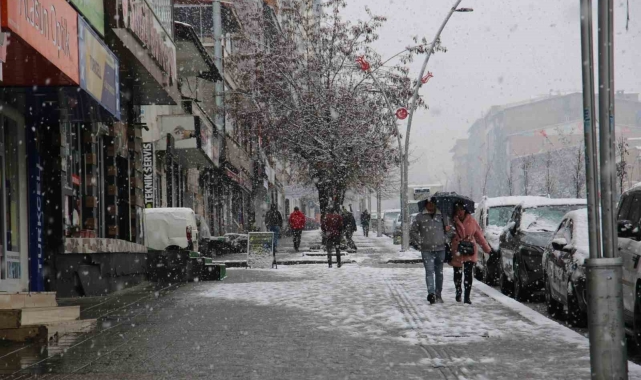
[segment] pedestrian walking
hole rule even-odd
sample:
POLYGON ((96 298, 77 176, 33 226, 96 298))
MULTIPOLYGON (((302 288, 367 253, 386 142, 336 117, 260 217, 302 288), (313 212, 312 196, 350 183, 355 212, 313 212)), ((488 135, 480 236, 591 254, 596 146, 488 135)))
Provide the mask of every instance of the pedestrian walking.
POLYGON ((331 258, 333 249, 335 248, 337 258, 336 260, 338 269, 341 267, 340 242, 343 229, 343 217, 330 206, 328 209, 326 214, 322 221, 321 229, 324 232, 327 252, 328 256, 328 264, 331 269, 332 265, 332 258, 331 258))
POLYGON ((454 280, 456 291, 456 301, 461 303, 461 283, 464 282, 464 303, 471 304, 471 293, 474 269, 477 261, 478 247, 479 244, 485 253, 489 253, 492 249, 487 242, 479 225, 469 212, 463 203, 456 203, 455 206, 454 224, 456 231, 452 239, 452 260, 450 264, 454 267, 454 280))
POLYGON ((438 210, 435 203, 431 198, 419 202, 419 208, 423 211, 417 215, 411 227, 411 232, 413 239, 417 242, 420 248, 426 276, 426 282, 428 294, 427 299, 430 304, 439 303, 444 303, 442 298, 443 272, 443 266, 447 241, 452 229, 448 218, 438 210))
POLYGON ((292 231, 293 235, 294 248, 297 253, 300 247, 302 232, 304 230, 306 223, 306 218, 304 214, 300 211, 298 207, 295 207, 293 212, 289 215, 289 226, 292 231))
POLYGON ((278 245, 278 241, 283 222, 282 214, 277 210, 276 204, 272 204, 269 211, 266 213, 265 220, 265 224, 268 230, 274 233, 274 251, 276 251, 278 245))
POLYGON ((342 214, 343 219, 344 229, 347 247, 355 251, 357 248, 353 239, 353 235, 357 228, 356 222, 354 217, 351 211, 350 211, 343 207, 343 216, 342 214))
POLYGON ((361 214, 360 219, 361 224, 363 229, 363 233, 365 237, 368 237, 369 228, 371 216, 367 210, 366 208, 361 214))

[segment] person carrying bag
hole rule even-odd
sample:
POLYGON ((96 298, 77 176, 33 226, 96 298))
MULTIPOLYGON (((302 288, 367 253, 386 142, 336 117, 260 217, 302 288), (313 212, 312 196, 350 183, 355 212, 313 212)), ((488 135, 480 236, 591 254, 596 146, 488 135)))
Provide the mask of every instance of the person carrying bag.
POLYGON ((478 247, 477 242, 481 246, 484 252, 489 253, 491 249, 485 238, 481 229, 477 222, 470 214, 462 203, 456 203, 453 220, 456 232, 452 240, 451 248, 452 254, 452 259, 450 264, 454 269, 454 280, 456 291, 456 301, 461 303, 461 284, 464 279, 464 303, 471 304, 471 293, 473 278, 473 274, 477 259, 478 247))

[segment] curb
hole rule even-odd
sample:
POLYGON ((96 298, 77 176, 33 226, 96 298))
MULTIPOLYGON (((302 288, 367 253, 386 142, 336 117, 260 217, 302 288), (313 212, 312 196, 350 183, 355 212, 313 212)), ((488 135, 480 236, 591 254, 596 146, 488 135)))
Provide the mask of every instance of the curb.
POLYGON ((386 261, 382 263, 389 264, 418 264, 423 263, 422 259, 389 259, 386 261))

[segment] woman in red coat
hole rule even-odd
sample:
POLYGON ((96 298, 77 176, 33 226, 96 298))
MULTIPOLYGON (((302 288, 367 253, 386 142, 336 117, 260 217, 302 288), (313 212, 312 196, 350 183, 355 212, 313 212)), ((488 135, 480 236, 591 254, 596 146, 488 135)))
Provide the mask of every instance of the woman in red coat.
POLYGON ((478 245, 480 245, 484 252, 489 253, 491 249, 485 238, 481 229, 477 222, 470 214, 462 203, 455 204, 455 214, 453 220, 456 231, 451 243, 452 255, 452 260, 450 263, 454 268, 454 279, 456 290, 456 301, 461 303, 461 282, 464 277, 464 301, 467 305, 472 303, 470 297, 472 285, 474 268, 477 261, 478 251, 478 245), (473 254, 469 255, 460 254, 459 247, 463 241, 472 243, 473 249, 473 254))

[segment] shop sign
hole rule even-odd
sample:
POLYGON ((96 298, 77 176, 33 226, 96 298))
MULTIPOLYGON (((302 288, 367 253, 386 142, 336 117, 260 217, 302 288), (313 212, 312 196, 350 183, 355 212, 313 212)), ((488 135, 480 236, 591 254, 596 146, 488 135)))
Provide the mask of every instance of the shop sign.
POLYGON ((171 38, 156 17, 153 11, 145 0, 122 0, 122 9, 124 26, 131 31, 145 46, 148 50, 150 54, 160 65, 160 66, 169 76, 171 84, 177 82, 176 57, 176 48, 171 38))
POLYGON ((143 188, 145 208, 154 208, 155 192, 154 188, 155 180, 154 175, 155 171, 154 158, 154 144, 151 142, 142 143, 142 156, 143 162, 142 166, 143 174, 143 188))
POLYGON ((250 232, 248 235, 247 266, 253 268, 272 268, 275 262, 274 245, 274 232, 250 232))
POLYGON ((199 148, 209 157, 212 162, 216 162, 214 158, 214 148, 213 133, 213 129, 210 124, 206 123, 200 123, 200 135, 199 144, 198 148, 199 148))
POLYGON ((43 270, 44 260, 44 206, 42 180, 43 168, 41 164, 41 159, 39 151, 39 138, 37 129, 26 128, 27 134, 28 162, 29 182, 28 180, 29 192, 29 244, 28 248, 29 262, 29 291, 45 291, 43 270))
POLYGON ((9 29, 20 37, 59 69, 75 83, 79 84, 78 55, 77 12, 64 0, 3 0, 2 5, 2 26, 9 29))
POLYGON ((172 135, 175 140, 175 149, 192 149, 199 148, 203 145, 201 141, 202 135, 200 132, 200 119, 191 115, 169 115, 165 116, 161 116, 161 133, 167 133, 172 135))
POLYGON ((103 37, 105 33, 104 20, 105 16, 103 0, 70 0, 71 3, 74 4, 79 11, 100 34, 103 37))
POLYGON ((117 58, 108 48, 100 38, 82 18, 78 15, 78 36, 80 75, 80 87, 85 90, 116 118, 120 119, 119 69, 119 63, 117 58))

